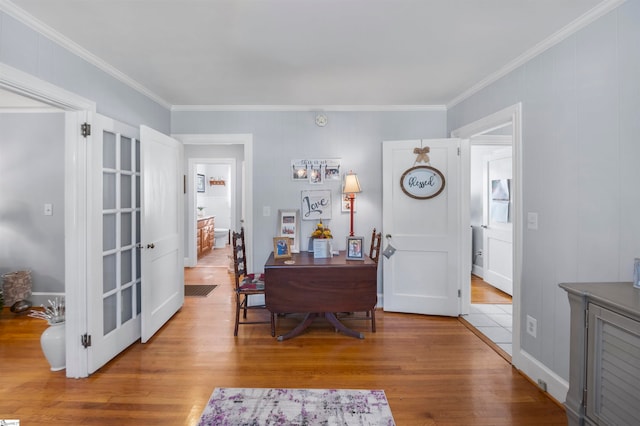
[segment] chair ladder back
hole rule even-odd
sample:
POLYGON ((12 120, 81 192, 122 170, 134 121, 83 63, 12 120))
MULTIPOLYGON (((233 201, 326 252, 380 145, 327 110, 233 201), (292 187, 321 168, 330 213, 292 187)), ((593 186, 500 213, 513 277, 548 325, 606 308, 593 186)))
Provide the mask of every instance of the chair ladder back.
POLYGON ((378 261, 380 252, 381 240, 381 232, 376 233, 376 228, 374 228, 372 233, 370 250, 369 256, 377 265, 378 261))
POLYGON ((234 271, 236 286, 237 288, 240 284, 240 277, 247 275, 247 271, 246 250, 244 234, 244 228, 241 228, 241 231, 238 233, 234 231, 232 234, 233 256, 234 264, 234 271))

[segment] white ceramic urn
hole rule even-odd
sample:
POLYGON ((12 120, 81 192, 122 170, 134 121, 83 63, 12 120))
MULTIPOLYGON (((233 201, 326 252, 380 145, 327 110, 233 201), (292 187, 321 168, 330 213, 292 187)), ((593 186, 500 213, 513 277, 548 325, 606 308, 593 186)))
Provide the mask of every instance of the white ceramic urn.
POLYGON ((51 371, 57 371, 65 369, 66 365, 66 355, 65 322, 52 323, 41 335, 41 346, 44 354, 51 367, 51 371))

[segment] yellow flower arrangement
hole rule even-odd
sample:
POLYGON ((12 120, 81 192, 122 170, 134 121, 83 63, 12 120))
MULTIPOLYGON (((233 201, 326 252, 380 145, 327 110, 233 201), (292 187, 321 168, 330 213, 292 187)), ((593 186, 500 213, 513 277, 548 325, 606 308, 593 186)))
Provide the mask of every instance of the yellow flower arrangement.
POLYGON ((329 239, 333 238, 331 231, 328 227, 325 227, 321 220, 316 226, 316 229, 312 232, 311 236, 312 238, 323 239, 329 239))

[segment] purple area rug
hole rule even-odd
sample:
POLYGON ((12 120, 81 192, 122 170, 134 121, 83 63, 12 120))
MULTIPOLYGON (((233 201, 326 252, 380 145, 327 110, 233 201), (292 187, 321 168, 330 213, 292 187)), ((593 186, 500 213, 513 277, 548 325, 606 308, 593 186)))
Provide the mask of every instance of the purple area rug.
POLYGON ((332 425, 390 426, 395 424, 384 390, 299 389, 257 388, 216 388, 211 396, 198 424, 200 426, 238 426, 289 425, 293 426, 332 425))

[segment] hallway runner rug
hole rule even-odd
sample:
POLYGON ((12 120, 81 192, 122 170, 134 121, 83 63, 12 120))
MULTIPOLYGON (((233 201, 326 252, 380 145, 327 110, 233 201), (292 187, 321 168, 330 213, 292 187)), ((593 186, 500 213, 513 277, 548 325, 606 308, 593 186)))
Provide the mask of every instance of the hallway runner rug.
POLYGON ((185 287, 185 296, 192 296, 205 297, 209 295, 218 285, 191 285, 187 284, 185 287))
POLYGON ((198 424, 199 426, 278 425, 309 425, 334 425, 391 426, 395 424, 390 408, 383 390, 304 389, 259 388, 216 388, 211 396, 198 424))

